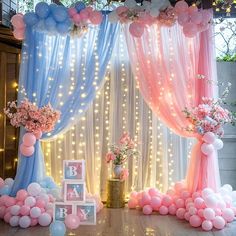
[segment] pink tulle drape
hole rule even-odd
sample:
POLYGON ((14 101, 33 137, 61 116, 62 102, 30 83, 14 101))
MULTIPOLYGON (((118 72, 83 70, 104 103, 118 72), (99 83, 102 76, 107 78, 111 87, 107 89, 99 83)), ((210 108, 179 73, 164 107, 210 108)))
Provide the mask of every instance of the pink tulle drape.
POLYGON ((169 28, 155 25, 145 30, 144 35, 140 38, 135 38, 128 32, 128 26, 125 26, 126 37, 132 68, 142 95, 153 111, 169 128, 179 135, 186 137, 195 137, 197 142, 193 149, 186 177, 186 182, 189 190, 194 191, 202 189, 205 187, 210 187, 216 190, 220 184, 217 154, 216 152, 207 158, 204 154, 201 153, 200 147, 202 143, 201 138, 198 134, 193 134, 186 131, 187 121, 183 112, 184 107, 193 107, 201 103, 201 97, 213 97, 214 87, 209 80, 216 80, 216 69, 213 50, 214 45, 212 35, 212 28, 191 39, 185 37, 180 26, 177 24, 169 28), (205 75, 204 79, 198 75, 205 75))

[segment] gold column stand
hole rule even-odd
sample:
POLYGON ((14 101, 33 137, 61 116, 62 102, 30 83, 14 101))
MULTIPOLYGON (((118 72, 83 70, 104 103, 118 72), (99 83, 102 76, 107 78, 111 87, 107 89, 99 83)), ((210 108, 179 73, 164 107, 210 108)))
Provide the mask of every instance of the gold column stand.
POLYGON ((119 179, 111 179, 107 180, 107 201, 106 206, 109 208, 121 208, 125 206, 125 192, 124 194, 125 181, 123 181, 119 179))

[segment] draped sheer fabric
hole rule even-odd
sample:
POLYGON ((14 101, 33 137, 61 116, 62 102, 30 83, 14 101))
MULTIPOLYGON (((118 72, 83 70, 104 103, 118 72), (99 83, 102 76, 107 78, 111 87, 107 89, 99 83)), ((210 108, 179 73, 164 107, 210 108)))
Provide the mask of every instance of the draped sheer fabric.
MULTIPOLYGON (((83 37, 79 37, 71 35, 64 36, 56 35, 50 35, 44 32, 36 31, 31 28, 27 28, 26 37, 22 52, 22 58, 19 87, 20 89, 18 102, 26 97, 40 107, 50 103, 52 107, 61 111, 61 117, 54 130, 50 133, 45 134, 42 139, 56 138, 54 136, 63 132, 74 123, 87 110, 88 106, 93 100, 103 84, 106 68, 111 56, 118 28, 117 24, 113 25, 109 23, 106 14, 102 23, 99 27, 91 27, 83 37)), ((12 192, 13 196, 19 189, 27 187, 29 183, 42 180, 44 173, 44 160, 40 144, 37 142, 35 146, 35 152, 32 157, 28 158, 20 156, 15 181, 12 192)))
POLYGON ((186 180, 189 190, 194 191, 201 189, 205 187, 210 187, 216 190, 220 186, 220 181, 217 156, 216 151, 208 158, 202 154, 200 149, 201 143, 201 137, 195 133, 190 133, 185 129, 188 123, 183 112, 184 108, 197 106, 201 101, 202 97, 212 97, 214 94, 214 86, 209 81, 216 81, 216 74, 213 50, 214 43, 212 41, 212 29, 201 33, 197 36, 193 38, 186 38, 183 33, 181 27, 177 24, 169 28, 160 26, 156 24, 145 30, 143 37, 139 38, 135 38, 129 33, 128 26, 125 26, 126 37, 131 65, 142 95, 154 113, 174 132, 179 135, 185 137, 194 137, 198 140, 196 145, 193 149, 186 180), (198 75, 205 75, 204 79, 198 75))

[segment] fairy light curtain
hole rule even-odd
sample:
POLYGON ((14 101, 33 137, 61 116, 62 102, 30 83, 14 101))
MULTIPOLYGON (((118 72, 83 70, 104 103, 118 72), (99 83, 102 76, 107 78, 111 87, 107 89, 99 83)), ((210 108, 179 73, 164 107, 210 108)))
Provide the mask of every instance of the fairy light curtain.
POLYGON ((162 124, 156 116, 147 106, 141 95, 134 79, 129 60, 128 52, 123 31, 120 32, 116 42, 111 60, 107 70, 106 78, 106 82, 102 90, 97 93, 96 98, 89 109, 76 125, 72 127, 68 132, 51 141, 43 142, 43 148, 45 156, 47 175, 52 175, 59 185, 62 177, 62 159, 86 159, 86 176, 88 191, 94 193, 101 193, 103 200, 106 200, 106 184, 107 178, 111 177, 112 172, 111 165, 107 165, 105 158, 109 145, 118 141, 123 132, 128 131, 138 144, 137 148, 141 151, 141 156, 138 158, 130 159, 126 164, 130 174, 126 182, 126 192, 128 193, 133 190, 140 190, 150 186, 157 187, 162 191, 166 191, 174 182, 184 177, 186 168, 187 157, 189 150, 189 146, 186 140, 170 132, 168 128, 162 124))
MULTIPOLYGON (((97 92, 103 84, 106 68, 110 58, 115 41, 117 31, 119 27, 117 24, 111 25, 108 20, 106 15, 102 23, 99 27, 91 27, 83 37, 79 37, 71 35, 66 36, 52 35, 43 32, 27 29, 25 42, 23 46, 19 88, 19 102, 26 97, 40 107, 49 103, 56 109, 61 110, 61 117, 53 132, 43 136, 43 139, 49 139, 54 137, 61 132, 63 132, 70 126, 83 114, 95 97, 97 92)), ((14 186, 11 194, 13 195, 20 189, 24 189, 32 182, 40 181, 44 176, 44 159, 40 143, 36 142, 34 155, 30 158, 20 156, 14 186)))
POLYGON ((189 190, 194 191, 206 187, 210 187, 216 190, 220 185, 220 179, 218 166, 217 153, 215 152, 211 157, 207 158, 202 153, 200 149, 201 144, 201 139, 198 135, 187 132, 184 128, 187 126, 185 117, 182 111, 186 107, 194 107, 201 103, 202 97, 213 97, 213 83, 209 83, 209 80, 216 80, 216 75, 215 64, 213 52, 214 43, 212 41, 212 29, 201 33, 197 36, 193 38, 186 38, 183 34, 181 27, 177 24, 169 28, 155 24, 146 30, 142 38, 135 38, 130 34, 127 26, 125 26, 127 44, 133 72, 140 88, 142 95, 154 113, 170 128, 177 134, 186 137, 193 137, 197 138, 197 143, 192 152, 192 155, 186 179, 189 190), (197 75, 204 75, 206 79, 199 79, 197 75))

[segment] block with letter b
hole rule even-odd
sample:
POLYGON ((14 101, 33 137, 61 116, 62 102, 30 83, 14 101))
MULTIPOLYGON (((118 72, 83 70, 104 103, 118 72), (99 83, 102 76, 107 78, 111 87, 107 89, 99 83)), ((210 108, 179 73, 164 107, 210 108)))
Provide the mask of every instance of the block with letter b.
POLYGON ((85 190, 86 192, 85 186, 85 182, 77 181, 64 181, 64 200, 65 202, 74 203, 84 203, 85 201, 85 190))
POLYGON ((79 216, 80 218, 80 224, 83 225, 96 225, 96 203, 94 202, 85 202, 87 203, 75 204, 74 206, 75 214, 79 216))
POLYGON ((63 170, 64 180, 76 180, 84 181, 85 179, 85 161, 83 160, 64 160, 63 163, 63 170))
POLYGON ((54 204, 53 217, 54 221, 64 221, 66 216, 73 213, 73 204, 61 202, 55 202, 54 204))

